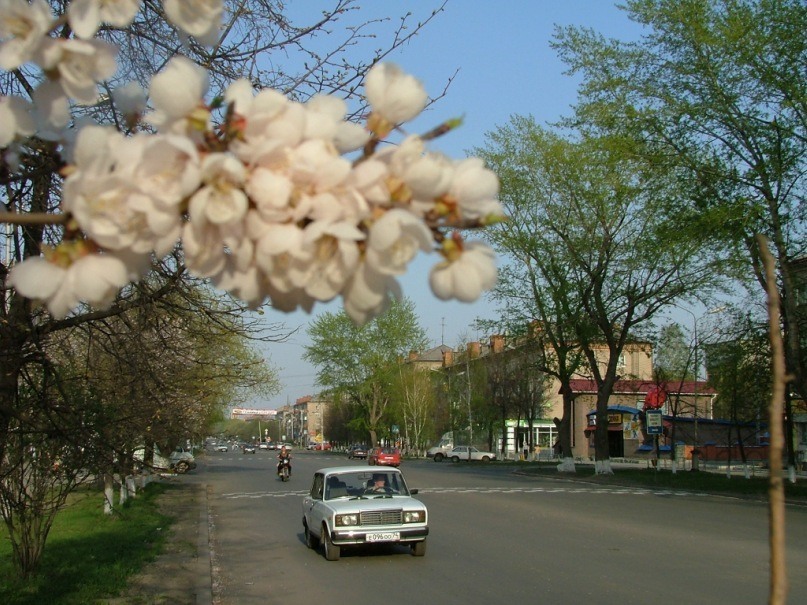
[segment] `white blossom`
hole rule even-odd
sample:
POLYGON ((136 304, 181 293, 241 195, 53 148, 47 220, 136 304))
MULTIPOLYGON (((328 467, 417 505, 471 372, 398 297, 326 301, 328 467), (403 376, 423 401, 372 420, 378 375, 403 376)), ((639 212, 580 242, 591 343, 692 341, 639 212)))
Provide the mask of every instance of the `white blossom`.
POLYGON ((407 266, 419 251, 430 252, 433 240, 431 232, 419 218, 404 210, 398 209, 393 209, 382 216, 370 229, 366 254, 366 263, 379 273, 394 275, 405 274, 407 266))
POLYGON ((163 4, 167 16, 170 22, 184 32, 192 36, 203 45, 213 45, 217 40, 223 12, 223 0, 164 0, 163 4))
POLYGON ((53 23, 53 16, 49 4, 44 0, 0 0, 0 68, 11 71, 18 68, 33 59, 53 23))
POLYGON ((201 170, 203 185, 191 198, 189 204, 189 212, 191 221, 199 221, 212 223, 218 225, 237 222, 243 219, 248 209, 248 200, 243 190, 243 185, 247 174, 244 165, 229 153, 213 153, 205 157, 201 166, 201 170))
POLYGON ((71 27, 78 37, 85 39, 91 38, 96 34, 101 23, 105 23, 119 28, 123 28, 131 24, 140 9, 141 0, 72 0, 68 7, 68 21, 71 27))
POLYGON ((67 96, 82 104, 94 104, 98 99, 97 83, 114 75, 117 68, 116 59, 118 46, 99 40, 59 39, 47 39, 40 48, 40 61, 43 69, 57 73, 59 83, 67 96))
POLYGON ((34 131, 34 123, 30 114, 31 108, 31 104, 27 101, 19 97, 13 96, 8 97, 4 96, 0 96, 0 148, 6 148, 18 135, 25 136, 30 136, 34 131))
POLYGON ((303 143, 289 151, 288 155, 289 173, 296 186, 305 191, 312 193, 329 190, 343 183, 351 171, 351 165, 349 161, 337 154, 332 146, 321 140, 311 140, 303 143))
POLYGON ((384 204, 390 202, 390 191, 387 184, 387 180, 389 176, 389 172, 386 164, 377 160, 369 159, 354 167, 347 179, 346 186, 355 190, 366 200, 372 204, 384 204))
POLYGON ((180 134, 186 133, 188 126, 188 120, 192 113, 199 108, 209 87, 209 77, 207 71, 190 60, 182 56, 177 56, 171 59, 164 70, 152 78, 149 91, 155 110, 149 117, 150 123, 161 130, 172 130, 180 134))
POLYGON ((304 245, 313 250, 303 281, 300 285, 307 294, 320 301, 329 301, 342 291, 346 283, 355 270, 360 260, 360 255, 357 242, 364 239, 364 234, 352 224, 345 222, 334 222, 316 221, 304 229, 304 245))
POLYGON ((373 111, 391 125, 395 125, 413 119, 426 107, 428 96, 420 81, 413 76, 405 73, 396 65, 388 63, 378 63, 369 72, 365 81, 365 95, 373 111))
POLYGON ((244 237, 244 222, 238 222, 221 225, 208 222, 201 218, 194 221, 190 221, 183 226, 182 237, 182 244, 187 267, 195 275, 202 277, 215 277, 227 268, 228 256, 227 247, 237 248, 244 237))
POLYGON ((495 174, 484 166, 484 162, 479 158, 472 157, 459 161, 456 166, 449 193, 452 199, 456 200, 463 218, 470 219, 480 219, 490 215, 502 216, 504 214, 501 206, 497 199, 499 191, 499 181, 495 174))
POLYGON ((142 136, 126 138, 109 127, 85 127, 79 132, 74 152, 75 165, 64 186, 63 208, 71 213, 82 228, 95 242, 107 249, 143 254, 155 251, 161 256, 172 250, 181 233, 181 217, 179 202, 199 185, 200 173, 196 151, 190 143, 178 137, 142 136))
MULTIPOLYGON (((311 260, 313 248, 306 248, 303 229, 292 223, 266 223, 258 227, 262 232, 253 234, 257 242, 256 249, 256 263, 264 273, 271 284, 278 292, 285 293, 302 290, 305 278, 305 271, 311 260)), ((250 229, 256 229, 256 221, 250 221, 250 229)))
POLYGON ((466 242, 454 258, 444 260, 433 267, 430 273, 429 282, 433 293, 441 300, 447 300, 455 298, 463 302, 472 302, 478 299, 483 290, 491 289, 495 284, 497 274, 495 264, 495 254, 489 246, 479 242, 466 242))
POLYGON ((53 263, 41 257, 30 258, 13 267, 8 278, 8 284, 15 288, 19 294, 37 300, 41 300, 45 302, 51 314, 57 319, 63 318, 81 302, 86 302, 98 308, 106 308, 113 302, 117 293, 129 280, 130 272, 123 260, 111 254, 89 254, 72 261, 66 267, 61 263, 53 263))
POLYGON ((117 108, 124 116, 131 117, 136 117, 145 110, 147 101, 147 95, 138 82, 130 82, 113 90, 112 95, 113 100, 117 108))
POLYGON ((59 83, 51 80, 44 80, 33 92, 33 115, 37 136, 49 141, 57 141, 63 138, 65 130, 71 119, 69 100, 59 83))
POLYGON ((363 262, 353 274, 343 293, 343 305, 346 313, 357 325, 363 325, 384 312, 390 307, 393 299, 400 299, 402 295, 400 285, 392 276, 374 271, 371 267, 363 262))

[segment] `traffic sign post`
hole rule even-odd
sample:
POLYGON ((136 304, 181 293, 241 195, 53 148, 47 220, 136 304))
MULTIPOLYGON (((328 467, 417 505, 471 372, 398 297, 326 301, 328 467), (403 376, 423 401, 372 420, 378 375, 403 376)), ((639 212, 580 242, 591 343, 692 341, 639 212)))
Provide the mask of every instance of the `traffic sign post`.
POLYGON ((647 434, 654 436, 654 442, 656 458, 655 463, 656 472, 659 468, 659 437, 663 432, 663 421, 662 412, 659 410, 648 410, 645 414, 645 419, 647 434))
POLYGON ((647 433, 650 435, 661 435, 663 431, 662 411, 658 410, 648 410, 646 413, 646 423, 647 433))

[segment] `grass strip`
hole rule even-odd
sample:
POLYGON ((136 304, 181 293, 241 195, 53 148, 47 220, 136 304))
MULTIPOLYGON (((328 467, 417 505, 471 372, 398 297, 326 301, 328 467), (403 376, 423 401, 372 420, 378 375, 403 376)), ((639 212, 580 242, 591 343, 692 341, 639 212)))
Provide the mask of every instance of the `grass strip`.
POLYGON ((0 602, 9 605, 29 605, 47 603, 70 605, 90 603, 119 594, 125 588, 129 577, 140 570, 146 563, 154 560, 161 550, 173 519, 159 513, 156 502, 157 497, 172 486, 152 482, 111 516, 103 514, 103 492, 97 489, 83 488, 72 494, 63 510, 58 513, 48 538, 38 573, 24 583, 13 566, 11 545, 5 525, 0 526, 0 602))
MULTIPOLYGON (((612 475, 594 475, 592 466, 578 465, 575 473, 558 473, 555 464, 541 463, 520 463, 520 472, 552 478, 578 480, 599 484, 628 487, 640 487, 650 489, 679 490, 743 497, 767 497, 769 483, 767 477, 760 476, 747 478, 741 475, 733 475, 729 478, 723 473, 701 471, 697 472, 679 470, 673 474, 669 469, 635 468, 617 468, 612 475)), ((788 500, 807 502, 807 482, 802 478, 795 483, 785 482, 785 495, 788 500)))

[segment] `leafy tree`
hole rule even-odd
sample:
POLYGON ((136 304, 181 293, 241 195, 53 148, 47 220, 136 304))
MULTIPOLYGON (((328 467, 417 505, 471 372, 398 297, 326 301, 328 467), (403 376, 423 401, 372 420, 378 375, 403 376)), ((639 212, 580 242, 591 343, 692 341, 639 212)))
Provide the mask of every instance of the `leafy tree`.
POLYGON ((750 316, 735 312, 730 325, 725 326, 720 342, 708 345, 708 361, 709 381, 717 393, 714 404, 715 416, 732 420, 728 428, 727 443, 738 443, 743 463, 747 462, 745 448, 749 436, 758 437, 758 430, 742 433, 741 424, 755 423, 758 428, 762 419, 767 420, 766 413, 772 390, 770 360, 772 355, 766 324, 753 320, 750 316), (737 431, 736 436, 732 436, 732 429, 737 431))
MULTIPOLYGON (((180 295, 175 291, 151 305, 136 306, 100 322, 82 322, 70 329, 60 330, 41 340, 44 354, 26 366, 21 394, 27 403, 24 417, 11 419, 0 481, 0 509, 12 540, 15 564, 24 576, 32 574, 38 566, 53 518, 74 486, 92 476, 106 477, 110 485, 114 473, 123 478, 132 472, 134 451, 144 446, 150 452, 155 443, 166 453, 186 439, 199 440, 210 424, 237 396, 238 390, 257 387, 268 392, 277 391, 277 377, 249 347, 249 325, 242 313, 225 312, 226 300, 214 300, 206 287, 180 295)), ((104 508, 112 513, 111 495, 104 508)))
POLYGON ((655 370, 672 380, 690 381, 696 379, 693 364, 693 350, 687 341, 684 333, 680 325, 675 323, 670 323, 661 328, 653 359, 655 370))
MULTIPOLYGON (((806 52, 807 5, 799 0, 631 0, 624 4, 630 18, 647 27, 647 34, 635 42, 610 41, 589 30, 573 27, 558 30, 557 47, 572 72, 582 76, 581 99, 574 119, 590 131, 629 132, 646 143, 650 156, 689 183, 687 196, 677 199, 681 215, 701 215, 713 249, 730 251, 745 266, 741 274, 747 282, 756 281, 759 294, 766 292, 767 280, 756 235, 764 235, 771 244, 775 256, 787 369, 796 392, 807 397, 807 366, 798 319, 795 268, 806 252, 804 176, 807 145, 807 87, 806 52)), ((724 274, 740 275, 738 264, 723 268, 724 274)))
POLYGON ((595 443, 597 472, 611 473, 607 434, 607 405, 618 375, 619 361, 626 342, 670 302, 714 285, 715 276, 706 258, 698 254, 700 236, 694 231, 691 237, 679 236, 676 246, 661 246, 673 232, 688 235, 686 219, 671 212, 680 190, 676 177, 641 160, 642 143, 626 136, 588 136, 575 140, 537 126, 533 119, 515 116, 511 124, 490 135, 484 157, 502 179, 501 198, 512 220, 496 233, 494 241, 499 250, 510 255, 512 263, 521 263, 515 271, 529 271, 521 283, 531 285, 530 291, 511 283, 510 293, 520 301, 528 300, 547 319, 546 327, 555 331, 551 342, 558 360, 576 346, 586 358, 587 370, 598 386, 595 443), (606 345, 608 354, 602 359, 597 350, 606 345))
POLYGON ((346 398, 359 409, 359 416, 366 425, 373 446, 378 442, 379 433, 387 430, 387 409, 390 403, 390 388, 399 363, 410 351, 422 350, 427 342, 425 331, 418 323, 412 300, 404 299, 393 302, 387 312, 363 326, 358 326, 342 311, 335 313, 327 312, 319 316, 309 325, 308 332, 311 342, 306 348, 303 358, 317 368, 317 383, 328 391, 334 399, 346 398))
POLYGON ((433 430, 434 413, 436 406, 436 394, 435 381, 430 371, 419 369, 412 364, 398 363, 397 373, 392 376, 391 394, 392 414, 399 426, 403 428, 401 434, 406 448, 416 453, 424 451, 427 437, 433 430))

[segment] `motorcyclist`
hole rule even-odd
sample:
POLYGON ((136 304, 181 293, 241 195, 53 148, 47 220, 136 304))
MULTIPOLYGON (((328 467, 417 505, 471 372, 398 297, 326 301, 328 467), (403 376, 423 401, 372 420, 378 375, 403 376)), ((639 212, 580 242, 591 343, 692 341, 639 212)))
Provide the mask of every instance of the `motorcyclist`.
POLYGON ((284 460, 288 461, 289 476, 290 478, 292 469, 291 464, 291 453, 287 449, 283 444, 277 457, 278 458, 277 471, 278 477, 281 472, 281 467, 284 460))

